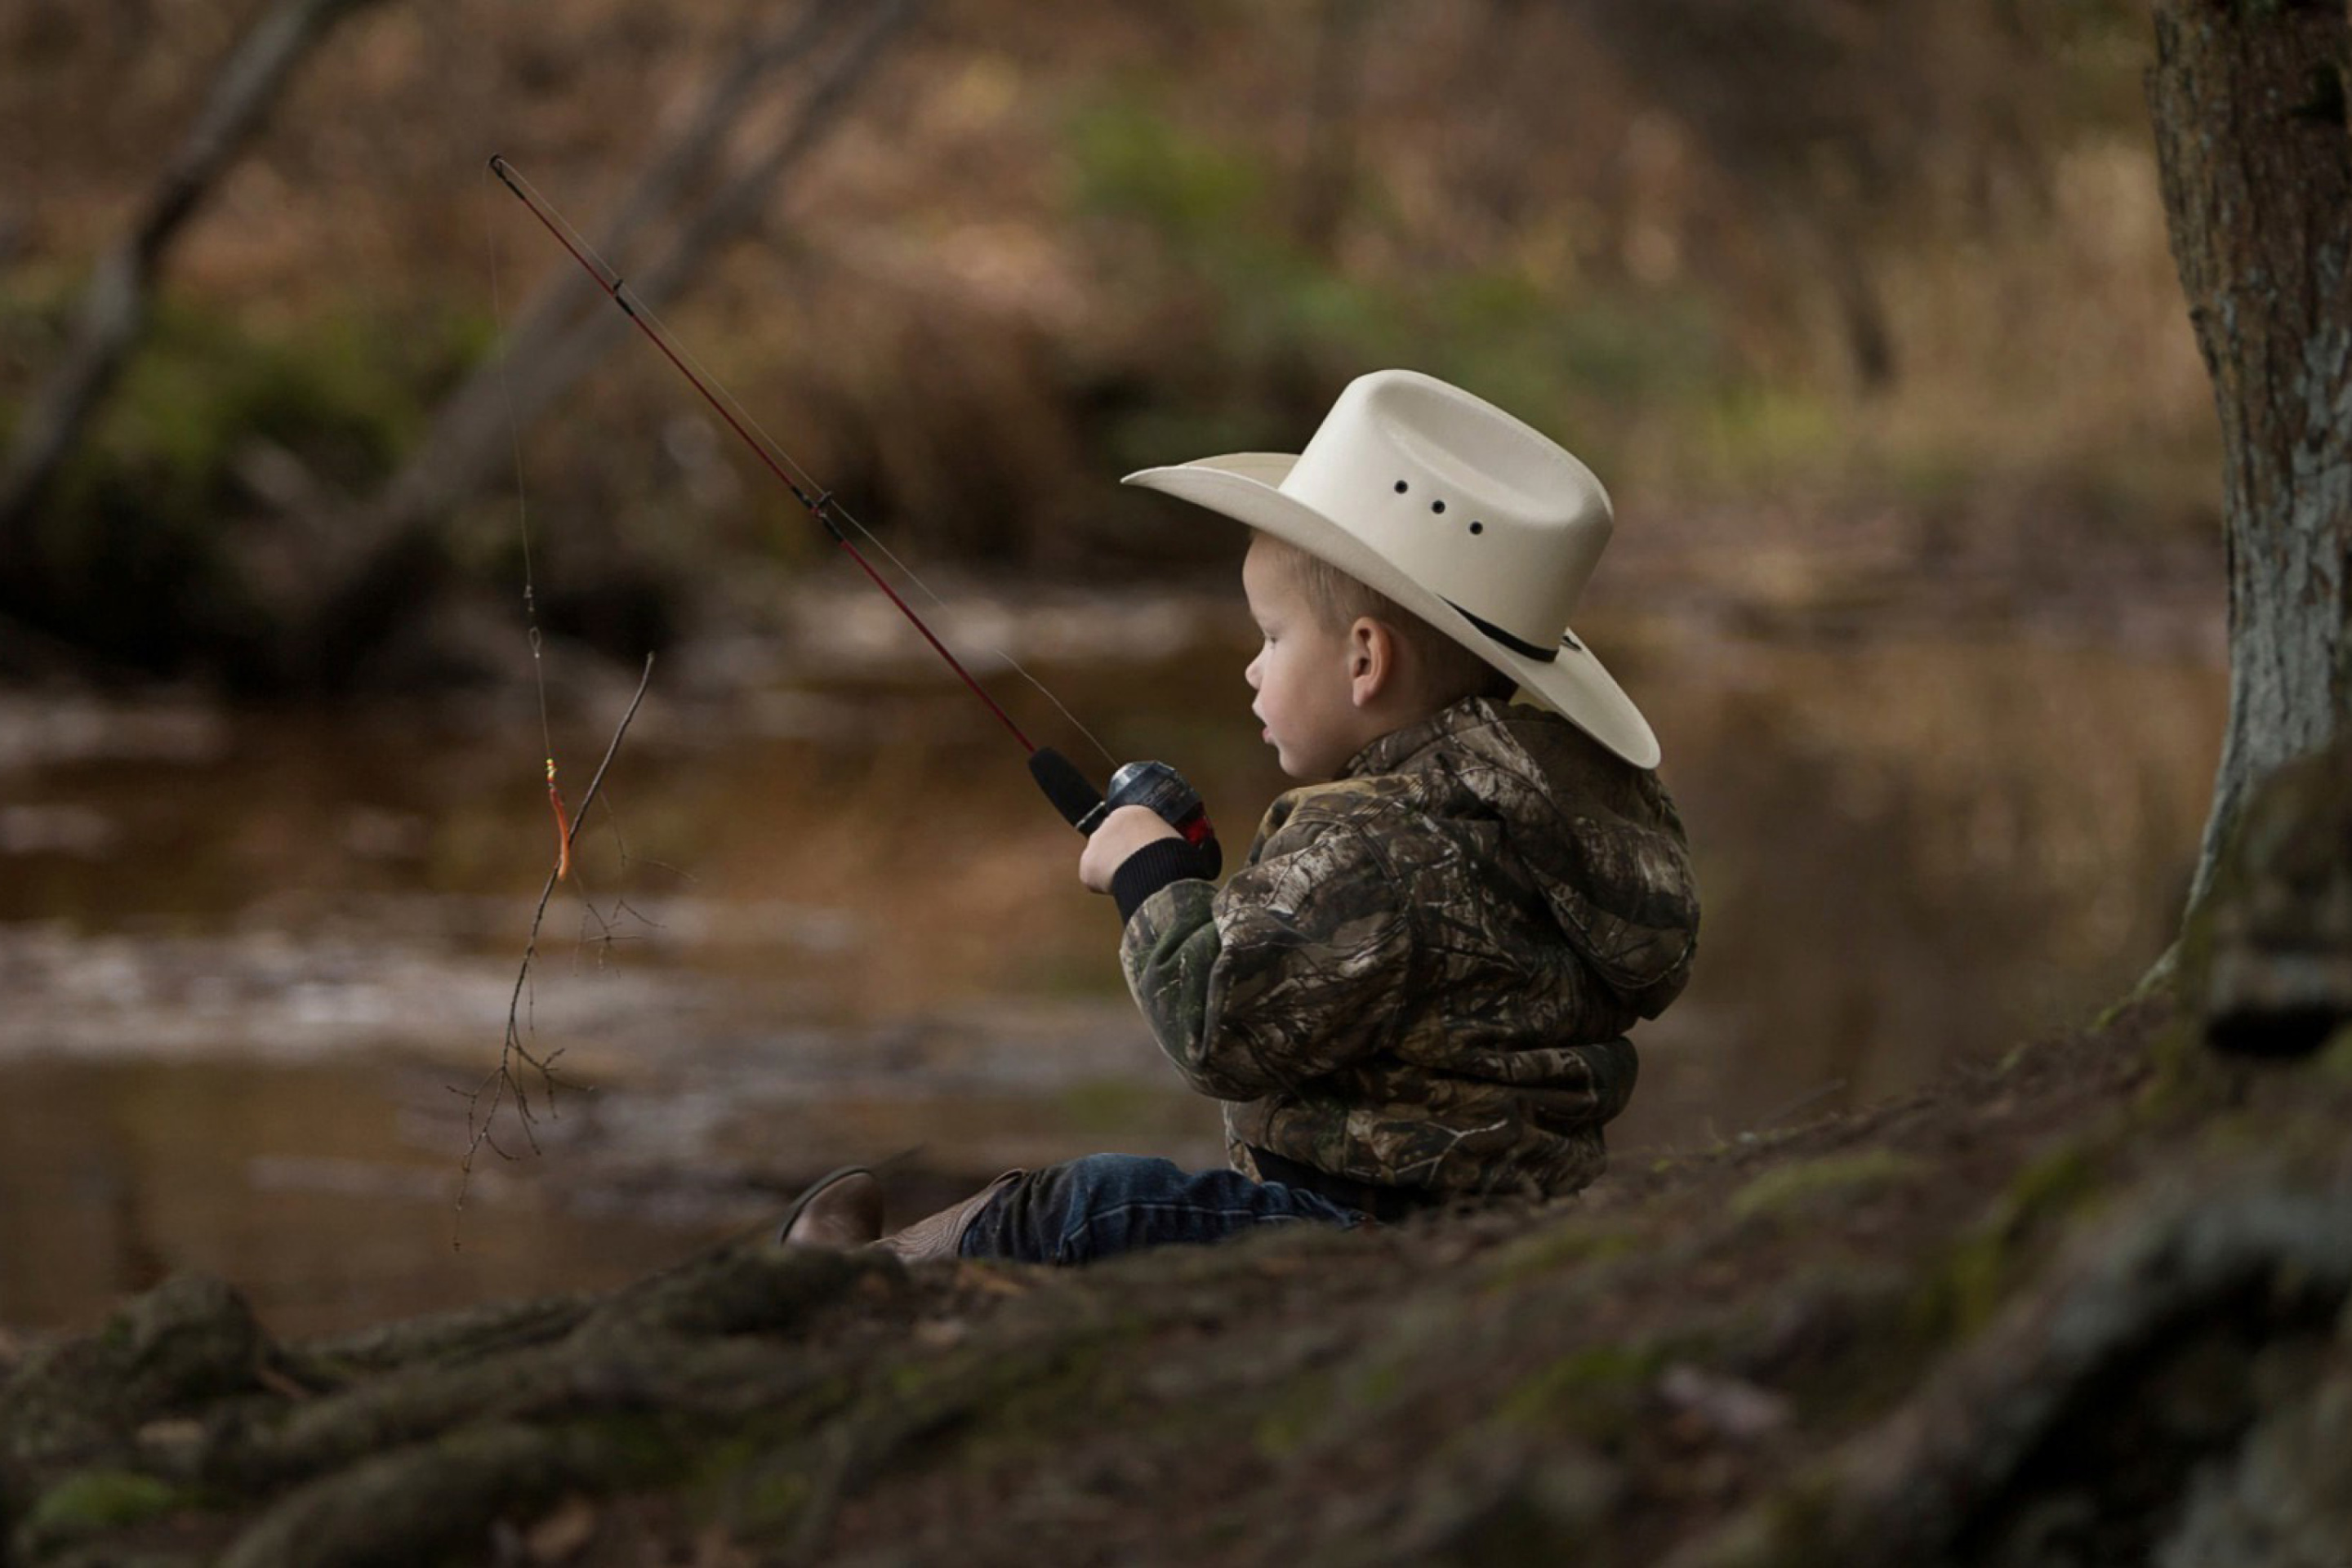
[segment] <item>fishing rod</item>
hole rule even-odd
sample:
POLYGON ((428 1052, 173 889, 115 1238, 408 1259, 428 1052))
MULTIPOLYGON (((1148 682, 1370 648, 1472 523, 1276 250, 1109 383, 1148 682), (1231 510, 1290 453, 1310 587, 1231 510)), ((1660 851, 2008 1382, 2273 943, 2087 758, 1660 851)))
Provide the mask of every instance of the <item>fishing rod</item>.
POLYGON ((840 524, 860 525, 770 437, 753 432, 730 405, 735 400, 695 370, 647 311, 632 302, 625 279, 605 262, 501 154, 489 158, 488 169, 513 194, 835 542, 1024 748, 1033 777, 1055 808, 1081 833, 1090 836, 1113 809, 1124 805, 1144 805, 1196 846, 1215 837, 1198 792, 1173 767, 1160 762, 1129 762, 1115 771, 1106 790, 1097 792, 1081 770, 1053 748, 1037 746, 854 543, 840 524))

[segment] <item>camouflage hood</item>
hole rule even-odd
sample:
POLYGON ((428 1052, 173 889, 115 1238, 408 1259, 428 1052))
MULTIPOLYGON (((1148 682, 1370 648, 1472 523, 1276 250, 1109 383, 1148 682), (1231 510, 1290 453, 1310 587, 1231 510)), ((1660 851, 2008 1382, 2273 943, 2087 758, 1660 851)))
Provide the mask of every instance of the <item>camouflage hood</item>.
POLYGON ((1259 1152, 1346 1180, 1445 1194, 1565 1194, 1590 1183, 1606 1163, 1602 1126, 1626 1105, 1639 1066, 1627 1029, 1661 1011, 1685 984, 1696 941, 1697 906, 1678 818, 1654 773, 1632 767, 1549 711, 1478 700, 1460 703, 1368 746, 1340 779, 1286 792, 1271 805, 1241 868, 1223 886, 1180 877, 1143 897, 1128 920, 1120 953, 1129 984, 1162 1048, 1192 1089, 1221 1100, 1235 1168, 1254 1173, 1259 1152))
POLYGON ((1568 943, 1644 1017, 1655 1017, 1686 985, 1700 912, 1681 823, 1653 772, 1633 769, 1557 714, 1527 705, 1475 698, 1377 741, 1349 763, 1346 775, 1441 774, 1444 783, 1432 789, 1432 807, 1449 820, 1489 824, 1494 857, 1512 862, 1538 892, 1568 943))

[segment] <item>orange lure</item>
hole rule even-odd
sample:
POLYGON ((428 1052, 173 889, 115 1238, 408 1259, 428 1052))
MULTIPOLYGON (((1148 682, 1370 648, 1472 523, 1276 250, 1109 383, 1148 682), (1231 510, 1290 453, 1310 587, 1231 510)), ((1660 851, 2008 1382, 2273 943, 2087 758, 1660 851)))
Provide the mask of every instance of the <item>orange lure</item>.
POLYGON ((572 826, 564 803, 556 783, 556 764, 551 757, 547 760, 548 794, 557 826, 558 839, 558 858, 555 869, 556 879, 562 880, 567 878, 571 866, 572 826))

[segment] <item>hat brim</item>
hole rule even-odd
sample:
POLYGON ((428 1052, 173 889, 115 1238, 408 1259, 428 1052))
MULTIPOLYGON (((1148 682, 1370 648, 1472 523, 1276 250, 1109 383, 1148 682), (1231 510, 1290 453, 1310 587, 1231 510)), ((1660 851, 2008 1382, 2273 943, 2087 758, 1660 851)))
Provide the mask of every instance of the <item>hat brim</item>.
POLYGON ((1290 454, 1241 453, 1137 471, 1121 482, 1172 495, 1277 538, 1325 561, 1395 602, 1520 682, 1524 693, 1533 694, 1629 763, 1646 770, 1657 766, 1661 750, 1650 724, 1595 656, 1569 629, 1552 659, 1528 658, 1499 641, 1447 600, 1424 589, 1339 524, 1278 489, 1297 458, 1290 454))

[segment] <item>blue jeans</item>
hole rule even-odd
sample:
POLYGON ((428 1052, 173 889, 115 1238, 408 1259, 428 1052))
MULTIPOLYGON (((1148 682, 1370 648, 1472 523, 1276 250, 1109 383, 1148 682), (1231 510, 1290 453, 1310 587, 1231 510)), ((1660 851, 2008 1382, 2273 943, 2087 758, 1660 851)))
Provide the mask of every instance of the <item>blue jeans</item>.
POLYGON ((961 1256, 1076 1266, 1156 1246, 1209 1243, 1263 1226, 1307 1222, 1354 1228, 1368 1217, 1310 1191, 1273 1183, 1259 1183, 1229 1170, 1187 1173, 1167 1159, 1098 1153, 1030 1172, 995 1196, 975 1218, 961 1240, 961 1256))

